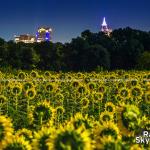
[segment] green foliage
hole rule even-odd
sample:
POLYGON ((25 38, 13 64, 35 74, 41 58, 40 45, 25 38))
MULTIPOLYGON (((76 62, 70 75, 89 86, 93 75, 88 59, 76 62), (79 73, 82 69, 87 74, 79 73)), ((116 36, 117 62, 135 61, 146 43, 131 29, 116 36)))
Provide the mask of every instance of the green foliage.
POLYGON ((139 56, 138 63, 138 67, 141 69, 150 69, 150 52, 146 51, 145 52, 144 51, 140 57, 139 56))
POLYGON ((100 66, 107 70, 123 69, 128 70, 137 69, 150 69, 149 65, 150 39, 150 32, 145 32, 137 30, 132 29, 128 27, 127 28, 114 30, 110 37, 106 36, 103 32, 96 33, 92 33, 89 29, 82 32, 80 37, 75 38, 69 43, 62 44, 58 42, 59 43, 46 42, 29 44, 21 43, 17 43, 17 44, 12 41, 6 42, 0 38, 0 67, 11 67, 17 69, 36 69, 56 71, 91 71, 95 70, 99 66, 100 66))

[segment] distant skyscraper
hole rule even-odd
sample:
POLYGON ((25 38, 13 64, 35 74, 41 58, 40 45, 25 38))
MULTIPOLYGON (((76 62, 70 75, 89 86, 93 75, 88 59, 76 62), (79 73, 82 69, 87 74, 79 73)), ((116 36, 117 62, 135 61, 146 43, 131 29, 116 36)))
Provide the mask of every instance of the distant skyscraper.
POLYGON ((52 29, 47 27, 42 27, 38 28, 38 30, 36 34, 36 40, 37 42, 50 41, 52 40, 51 33, 52 35, 52 29))
POLYGON ((112 31, 112 29, 109 29, 107 25, 105 17, 104 16, 103 21, 101 27, 101 31, 105 33, 106 35, 110 36, 110 35, 112 31))
POLYGON ((34 36, 27 34, 23 34, 25 35, 14 36, 14 39, 16 43, 20 42, 27 43, 34 43, 36 41, 35 36, 34 36))

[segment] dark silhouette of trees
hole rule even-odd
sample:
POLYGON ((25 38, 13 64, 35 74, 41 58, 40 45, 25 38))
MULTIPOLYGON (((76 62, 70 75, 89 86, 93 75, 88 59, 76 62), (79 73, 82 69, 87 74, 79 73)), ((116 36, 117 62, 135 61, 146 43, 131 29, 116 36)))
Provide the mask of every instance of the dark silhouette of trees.
POLYGON ((88 58, 87 57, 87 51, 89 47, 89 46, 88 42, 80 37, 75 38, 77 39, 73 39, 71 43, 66 45, 66 49, 65 54, 66 52, 66 58, 67 62, 66 63, 69 68, 69 69, 77 71, 80 70, 82 71, 87 69, 86 67, 86 63, 88 58))
POLYGON ((137 68, 142 69, 148 69, 146 70, 150 69, 150 52, 146 51, 142 53, 143 54, 139 56, 141 57, 138 58, 137 68))
POLYGON ((87 60, 88 67, 91 72, 94 68, 94 71, 98 66, 102 66, 103 68, 108 69, 110 68, 110 56, 108 51, 107 50, 107 49, 100 45, 96 44, 95 45, 91 45, 88 50, 87 55, 88 55, 87 60))
POLYGON ((83 31, 79 37, 75 38, 69 43, 63 44, 59 42, 58 43, 46 42, 29 44, 21 43, 17 43, 17 44, 12 41, 7 42, 0 37, 0 67, 2 68, 11 67, 17 69, 36 69, 58 71, 85 71, 100 70, 104 69, 108 70, 123 69, 127 70, 132 69, 150 69, 150 61, 149 63, 150 57, 150 32, 141 31, 132 29, 128 27, 127 28, 114 30, 110 37, 106 36, 105 34, 101 32, 97 33, 93 33, 89 30, 83 31))

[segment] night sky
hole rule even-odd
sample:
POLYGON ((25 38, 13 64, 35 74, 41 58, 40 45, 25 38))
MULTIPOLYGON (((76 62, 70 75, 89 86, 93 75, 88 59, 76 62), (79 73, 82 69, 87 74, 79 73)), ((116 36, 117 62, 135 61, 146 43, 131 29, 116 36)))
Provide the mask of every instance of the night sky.
POLYGON ((67 42, 76 37, 80 35, 80 33, 86 29, 90 29, 93 32, 97 32, 100 30, 100 26, 102 22, 102 18, 105 16, 108 25, 113 29, 121 27, 125 27, 129 26, 133 28, 149 31, 150 29, 150 0, 0 0, 0 36, 6 40, 11 40, 15 34, 18 35, 26 33, 34 34, 39 26, 50 26, 53 30, 53 41, 67 42))

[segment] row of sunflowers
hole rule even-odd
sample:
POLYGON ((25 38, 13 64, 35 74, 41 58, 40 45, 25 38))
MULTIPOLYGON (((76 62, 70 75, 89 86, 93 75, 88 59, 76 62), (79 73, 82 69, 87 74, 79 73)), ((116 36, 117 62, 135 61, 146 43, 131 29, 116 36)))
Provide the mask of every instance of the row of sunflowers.
POLYGON ((112 72, 105 71, 98 73, 93 72, 89 73, 76 73, 70 72, 66 73, 60 72, 59 73, 47 71, 23 71, 6 72, 0 72, 0 150, 70 150, 145 150, 150 149, 150 142, 137 143, 136 137, 142 135, 143 131, 150 131, 150 72, 146 71, 128 71, 119 70, 112 72))

